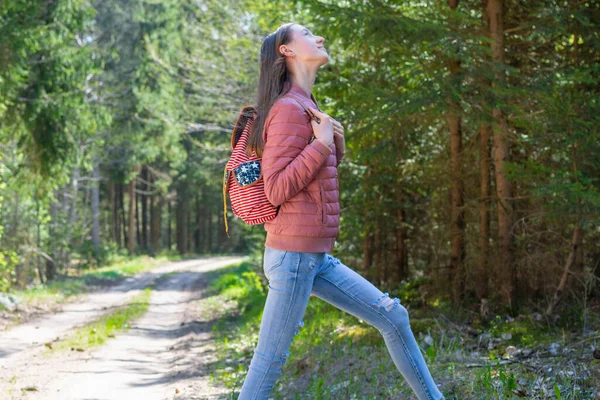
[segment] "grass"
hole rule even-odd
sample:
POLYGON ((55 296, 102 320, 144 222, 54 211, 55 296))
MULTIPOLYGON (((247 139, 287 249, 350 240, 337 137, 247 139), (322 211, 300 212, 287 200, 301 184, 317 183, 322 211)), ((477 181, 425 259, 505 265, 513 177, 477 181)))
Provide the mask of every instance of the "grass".
POLYGON ((133 297, 128 304, 110 313, 103 316, 99 319, 80 328, 73 332, 66 338, 55 343, 47 344, 44 355, 48 356, 53 352, 69 349, 79 351, 83 351, 103 345, 110 338, 114 338, 117 331, 128 329, 131 321, 141 316, 148 310, 149 304, 152 293, 152 288, 148 287, 133 297))
POLYGON ((98 285, 112 285, 130 276, 153 269, 165 261, 177 259, 181 257, 170 255, 164 255, 154 258, 147 256, 114 256, 110 265, 90 270, 84 270, 70 271, 68 275, 62 275, 47 283, 35 285, 23 290, 11 291, 20 301, 19 305, 23 307, 42 308, 48 308, 71 301, 78 295, 94 290, 98 285))
MULTIPOLYGON (((526 315, 513 319, 497 317, 487 323, 477 323, 475 329, 460 315, 433 306, 416 308, 408 306, 413 330, 424 351, 424 356, 436 381, 447 398, 470 399, 590 399, 599 394, 600 360, 594 360, 590 353, 600 340, 600 321, 588 324, 597 327, 595 339, 581 342, 581 330, 570 321, 562 325, 550 325, 526 315), (506 350, 512 345, 520 352, 529 351, 532 356, 508 356, 506 350), (550 350, 553 346, 561 349, 554 356, 550 350), (428 335, 431 345, 426 345, 423 339, 428 335)), ((288 359, 271 395, 273 399, 415 399, 414 395, 394 365, 380 333, 371 326, 317 298, 311 298, 303 320, 306 324, 294 338, 288 359)), ((219 361, 212 376, 212 382, 239 392, 256 345, 266 294, 266 283, 258 266, 251 261, 241 264, 215 278, 211 285, 214 296, 213 313, 221 319, 213 328, 218 344, 219 361)))

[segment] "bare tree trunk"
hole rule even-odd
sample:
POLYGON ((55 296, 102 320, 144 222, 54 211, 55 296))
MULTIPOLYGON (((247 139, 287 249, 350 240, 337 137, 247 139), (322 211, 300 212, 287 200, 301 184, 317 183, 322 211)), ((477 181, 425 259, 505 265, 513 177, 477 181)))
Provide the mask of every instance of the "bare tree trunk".
MULTIPOLYGON (((480 195, 479 200, 479 253, 477 261, 476 274, 475 281, 476 285, 475 292, 477 297, 480 302, 480 313, 483 318, 487 318, 489 312, 487 304, 489 275, 488 269, 489 265, 490 222, 491 218, 490 212, 491 196, 491 179, 490 175, 491 167, 490 145, 491 127, 487 122, 480 125, 479 138, 480 195)), ((489 18, 487 14, 487 9, 485 6, 482 11, 482 34, 488 38, 490 37, 489 18)), ((484 78, 482 85, 489 86, 490 82, 484 78)))
POLYGON ((80 177, 80 171, 78 166, 75 166, 73 171, 72 184, 71 197, 71 201, 69 211, 69 223, 72 228, 76 222, 76 205, 78 190, 78 181, 80 177))
POLYGON ((120 214, 120 221, 121 225, 120 229, 122 230, 123 246, 121 246, 125 248, 129 248, 129 244, 127 228, 127 215, 125 211, 124 202, 125 201, 124 190, 125 184, 118 184, 119 192, 119 203, 121 211, 120 214))
POLYGON ((56 230, 58 214, 58 192, 54 192, 53 198, 50 211, 51 219, 49 225, 49 234, 48 253, 52 259, 46 259, 46 269, 45 267, 46 282, 54 279, 56 275, 56 230))
POLYGON ((370 281, 373 282, 375 277, 372 270, 373 256, 373 236, 369 230, 370 229, 366 229, 363 241, 363 262, 362 269, 370 281))
POLYGON ((208 252, 211 253, 213 252, 213 239, 212 224, 213 226, 212 219, 212 212, 211 208, 207 208, 206 210, 207 220, 207 242, 208 252))
POLYGON ((491 198, 490 177, 490 142, 491 131, 490 126, 486 124, 482 124, 480 128, 480 145, 479 149, 480 161, 480 187, 479 214, 480 218, 479 223, 480 227, 479 231, 479 254, 477 262, 476 287, 476 294, 478 299, 483 303, 487 303, 488 289, 488 265, 489 249, 490 227, 490 214, 489 207, 491 198))
POLYGON ((223 221, 222 211, 220 207, 217 212, 217 221, 218 221, 216 225, 216 243, 217 251, 221 251, 222 245, 223 245, 223 241, 224 225, 220 222, 223 221))
POLYGON ((578 220, 573 233, 570 249, 570 252, 566 262, 560 282, 545 312, 546 316, 550 316, 562 298, 564 293, 570 272, 575 260, 578 249, 582 241, 583 233, 578 220))
MULTIPOLYGON (((150 203, 151 207, 150 214, 151 223, 150 230, 152 254, 155 255, 159 252, 160 248, 161 225, 162 203, 162 198, 158 193, 154 193, 151 197, 151 201, 150 203)), ((153 181, 154 180, 150 174, 150 180, 153 181)))
POLYGON ((395 257, 396 261, 395 278, 396 282, 400 282, 407 277, 406 252, 407 252, 405 243, 406 237, 404 223, 404 218, 403 197, 404 197, 402 188, 400 186, 397 190, 398 207, 396 213, 397 223, 398 227, 396 231, 396 252, 395 257))
POLYGON ((92 192, 92 241, 96 255, 98 256, 100 249, 100 225, 99 218, 100 214, 99 210, 100 196, 100 192, 99 188, 100 182, 100 178, 99 163, 96 158, 94 165, 93 171, 92 192))
POLYGON ((167 199, 168 216, 167 235, 167 242, 168 250, 170 251, 172 247, 172 209, 171 200, 167 199))
POLYGON ((142 203, 141 212, 141 244, 144 249, 148 249, 148 227, 147 212, 148 204, 147 206, 148 198, 147 193, 152 190, 151 186, 148 184, 149 178, 148 169, 144 165, 141 172, 143 181, 142 187, 144 192, 141 196, 141 205, 142 203))
MULTIPOLYGON (((136 191, 135 212, 135 216, 136 216, 135 220, 136 232, 136 242, 138 247, 142 248, 141 237, 141 229, 140 224, 141 226, 139 206, 140 200, 140 196, 137 195, 137 191, 136 191)), ((137 183, 135 186, 136 186, 137 189, 137 183)))
MULTIPOLYGON (((464 204, 464 190, 462 160, 462 124, 459 100, 450 95, 449 101, 450 105, 447 118, 450 134, 450 145, 451 193, 451 214, 450 233, 451 243, 450 264, 453 281, 452 285, 454 302, 458 302, 462 300, 464 293, 466 276, 464 263, 465 255, 465 233, 464 204)), ((450 78, 452 86, 458 88, 460 84, 461 65, 457 55, 459 51, 457 46, 456 57, 449 60, 450 78)), ((458 0, 451 0, 447 2, 451 9, 455 11, 458 6, 458 0)))
POLYGON ((196 205, 196 213, 194 234, 195 248, 195 252, 201 255, 202 251, 201 245, 202 217, 201 219, 202 213, 202 209, 201 205, 200 196, 196 195, 195 201, 196 205))
POLYGON ((181 188, 178 188, 178 199, 176 203, 175 217, 176 225, 176 247, 179 254, 185 254, 185 233, 184 224, 185 218, 183 214, 183 202, 181 199, 181 188))
POLYGON ((384 270, 384 266, 382 261, 383 255, 382 230, 382 226, 381 222, 377 216, 377 221, 375 226, 374 243, 374 254, 373 261, 374 265, 372 268, 374 272, 374 278, 377 285, 381 286, 383 282, 384 270))
MULTIPOLYGON (((67 242, 71 243, 73 236, 73 228, 75 227, 77 214, 77 203, 78 187, 78 183, 80 176, 80 170, 78 166, 75 166, 73 172, 71 184, 71 188, 69 212, 69 218, 68 216, 69 226, 72 228, 67 231, 67 242)), ((68 268, 70 267, 71 253, 70 248, 67 252, 65 259, 65 267, 68 268)))
MULTIPOLYGON (((395 263, 396 265, 394 277, 397 283, 408 277, 408 273, 406 240, 405 215, 403 182, 401 180, 397 185, 396 192, 397 200, 396 219, 397 223, 396 238, 396 244, 395 263)), ((398 165, 402 165, 404 161, 402 154, 404 140, 400 131, 396 136, 397 156, 398 165)))
MULTIPOLYGON (((508 121, 501 108, 496 104, 492 111, 494 122, 493 136, 494 148, 494 159, 497 197, 499 242, 501 258, 501 277, 500 288, 504 302, 512 311, 516 313, 516 270, 513 258, 512 239, 511 233, 513 213, 512 208, 512 188, 511 183, 506 176, 506 163, 509 159, 508 121)), ((490 30, 490 37, 492 41, 492 59, 496 65, 495 82, 491 85, 496 88, 504 86, 504 38, 503 15, 503 0, 488 0, 487 8, 490 30)))
POLYGON ((110 218, 111 223, 110 230, 112 239, 119 247, 118 232, 119 227, 118 223, 116 201, 115 185, 112 180, 108 182, 108 193, 109 203, 111 215, 111 220, 110 218))
MULTIPOLYGON (((134 175, 131 180, 129 184, 129 201, 130 199, 129 208, 129 226, 128 247, 129 253, 133 254, 135 250, 136 238, 135 239, 136 228, 135 224, 136 220, 136 212, 135 214, 136 206, 136 201, 135 184, 136 180, 134 175)), ((134 173, 136 170, 134 167, 134 173)))

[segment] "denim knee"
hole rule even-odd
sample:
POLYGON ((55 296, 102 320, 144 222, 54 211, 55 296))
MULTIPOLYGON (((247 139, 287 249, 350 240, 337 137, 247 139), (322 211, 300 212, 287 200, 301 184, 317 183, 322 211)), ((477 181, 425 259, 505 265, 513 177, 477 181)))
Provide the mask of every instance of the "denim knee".
MULTIPOLYGON (((382 315, 386 317, 385 320, 391 322, 393 326, 402 327, 409 327, 409 317, 407 309, 401 304, 399 298, 390 298, 387 292, 372 302, 380 311, 382 315)), ((387 323, 378 329, 381 331, 392 329, 391 325, 387 323)))

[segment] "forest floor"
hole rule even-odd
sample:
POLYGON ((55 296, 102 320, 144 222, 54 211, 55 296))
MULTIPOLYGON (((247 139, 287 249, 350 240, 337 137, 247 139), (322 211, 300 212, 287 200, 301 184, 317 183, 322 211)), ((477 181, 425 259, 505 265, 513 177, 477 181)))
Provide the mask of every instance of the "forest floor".
MULTIPOLYGON (((256 345, 266 293, 266 283, 256 260, 237 257, 207 257, 198 259, 168 263, 101 290, 78 297, 57 312, 38 317, 0 333, 0 399, 167 399, 236 400, 256 345), (126 328, 108 330, 109 325, 126 328)), ((437 384, 448 399, 484 400, 493 399, 600 399, 600 305, 591 303, 583 310, 564 310, 552 322, 535 312, 525 313, 514 318, 498 316, 484 324, 452 307, 415 306, 408 292, 389 292, 402 300, 409 311, 411 325, 437 384)), ((304 317, 305 325, 294 338, 288 359, 270 397, 274 400, 351 400, 415 400, 414 395, 395 367, 379 332, 367 324, 317 298, 311 298, 304 317)))
POLYGON ((227 392, 225 388, 208 385, 215 348, 210 329, 215 321, 205 318, 202 302, 206 300, 207 274, 243 260, 243 257, 208 257, 199 259, 172 262, 126 279, 117 285, 79 296, 49 313, 37 315, 26 322, 9 328, 0 333, 0 399, 168 399, 177 398, 212 399, 227 392), (106 338, 99 340, 103 326, 118 323, 127 329, 109 330, 106 338))
MULTIPOLYGON (((390 295, 398 296, 409 311, 411 326, 438 387, 448 399, 472 400, 507 399, 600 399, 600 304, 590 302, 584 310, 564 306, 551 321, 537 312, 526 312, 516 317, 496 316, 487 321, 478 321, 478 314, 449 305, 436 307, 412 304, 409 292, 390 290, 390 295)), ((317 298, 311 298, 303 320, 305 324, 294 338, 287 361, 271 395, 274 400, 350 399, 365 400, 416 400, 415 396, 394 365, 380 333, 373 327, 317 298)), ((221 315, 214 327, 218 344, 214 381, 239 393, 258 338, 262 310, 266 297, 266 284, 259 268, 247 263, 211 282, 214 301, 205 305, 214 309, 205 311, 221 315)), ((222 399, 237 399, 235 394, 222 399)))

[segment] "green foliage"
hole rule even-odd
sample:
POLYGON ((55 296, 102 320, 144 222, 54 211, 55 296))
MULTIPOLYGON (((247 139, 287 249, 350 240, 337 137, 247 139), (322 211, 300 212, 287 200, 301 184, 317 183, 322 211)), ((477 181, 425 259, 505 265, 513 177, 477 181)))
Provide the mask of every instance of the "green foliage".
POLYGON ((16 268, 18 260, 16 253, 13 251, 0 251, 0 292, 6 292, 15 284, 16 280, 16 268))
POLYGON ((264 299, 264 290, 261 279, 254 271, 240 271, 239 273, 222 275, 212 286, 225 296, 238 302, 241 314, 245 312, 250 308, 257 307, 264 299))
MULTIPOLYGON (((336 252, 343 254, 354 269, 393 287, 399 285, 403 302, 449 306, 446 268, 450 259, 450 151, 448 125, 449 110, 460 117, 462 141, 461 166, 464 194, 466 299, 475 298, 478 273, 480 205, 479 137, 481 127, 492 123, 493 106, 507 116, 510 152, 505 170, 513 185, 512 197, 514 258, 526 289, 521 293, 543 301, 556 286, 569 251, 568 241, 575 226, 582 227, 584 254, 596 254, 600 197, 598 71, 598 14, 591 2, 561 3, 542 1, 526 7, 516 3, 505 9, 505 63, 493 64, 482 2, 466 0, 453 11, 445 2, 326 1, 322 0, 264 1, 109 0, 105 1, 60 0, 47 3, 30 0, 15 0, 0 3, 0 201, 0 290, 41 280, 48 261, 52 259, 59 275, 75 264, 85 268, 103 264, 122 247, 130 209, 121 187, 136 178, 138 194, 161 201, 162 236, 159 245, 182 254, 192 251, 261 252, 265 230, 260 226, 248 227, 230 215, 231 238, 223 238, 221 174, 229 153, 229 135, 240 107, 255 102, 261 40, 284 22, 292 21, 309 26, 314 33, 323 36, 331 58, 318 72, 313 90, 321 109, 335 117, 345 128, 346 156, 339 168, 341 216, 336 252), (94 166, 100 169, 100 246, 91 240, 89 177, 94 166), (399 283, 392 267, 404 256, 405 274, 399 283), (167 217, 176 245, 165 238, 167 217), (450 74, 451 61, 460 61, 460 73, 450 74), (16 265, 24 272, 13 282, 16 265), (149 176, 139 175, 143 165, 149 176), (124 197, 124 205, 112 201, 124 197)), ((496 247, 489 251, 488 282, 499 282, 496 247)), ((494 193, 487 206, 491 221, 497 221, 498 203, 494 193)), ((490 285, 489 306, 496 312, 499 289, 490 285)), ((584 256, 579 269, 590 275, 590 257, 584 256)), ((497 226, 492 222, 489 243, 497 243, 497 226)), ((141 241, 136 253, 157 252, 141 241)))
POLYGON ((499 400, 504 399, 509 399, 513 398, 513 392, 517 387, 517 383, 515 374, 507 370, 500 364, 500 360, 491 355, 492 362, 495 364, 495 367, 487 366, 480 374, 477 381, 475 383, 475 387, 482 391, 486 399, 495 399, 499 400))

